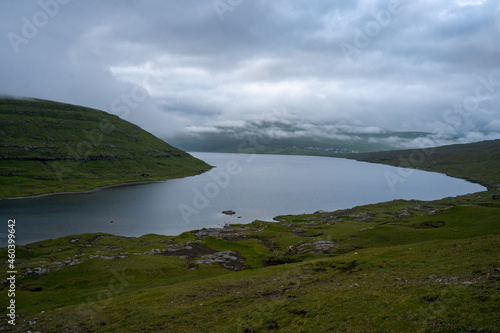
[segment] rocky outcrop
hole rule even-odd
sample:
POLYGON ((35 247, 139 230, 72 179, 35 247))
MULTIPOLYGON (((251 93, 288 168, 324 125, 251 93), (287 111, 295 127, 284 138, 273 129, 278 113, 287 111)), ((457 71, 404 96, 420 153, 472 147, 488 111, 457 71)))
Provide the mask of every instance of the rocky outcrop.
POLYGON ((216 252, 216 253, 203 256, 198 260, 196 260, 195 264, 208 264, 206 265, 218 264, 224 268, 232 270, 242 270, 246 268, 245 263, 244 265, 244 260, 237 252, 233 251, 223 251, 221 252, 216 252))
POLYGON ((289 249, 289 253, 302 254, 310 253, 319 254, 330 254, 336 246, 340 245, 333 241, 323 240, 325 241, 316 241, 318 242, 300 244, 289 249))

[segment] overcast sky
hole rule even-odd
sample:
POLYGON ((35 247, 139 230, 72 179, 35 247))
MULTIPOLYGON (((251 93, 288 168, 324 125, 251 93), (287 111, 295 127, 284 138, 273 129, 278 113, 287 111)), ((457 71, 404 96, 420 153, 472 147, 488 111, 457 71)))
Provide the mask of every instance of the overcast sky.
POLYGON ((356 128, 384 129, 396 131, 424 131, 459 137, 464 141, 500 138, 500 0, 355 0, 351 1, 313 0, 309 1, 259 0, 84 0, 0 1, 0 94, 41 98, 94 107, 116 114, 158 135, 171 135, 177 132, 206 130, 221 125, 242 125, 245 121, 278 120, 300 124, 352 126, 356 128))

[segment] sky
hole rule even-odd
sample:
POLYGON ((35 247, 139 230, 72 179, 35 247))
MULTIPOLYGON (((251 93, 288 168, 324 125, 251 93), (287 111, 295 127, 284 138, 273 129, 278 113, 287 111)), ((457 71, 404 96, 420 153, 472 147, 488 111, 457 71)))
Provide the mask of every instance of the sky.
POLYGON ((346 1, 318 0, 307 1, 261 0, 84 0, 0 1, 0 95, 40 98, 93 107, 118 115, 159 136, 216 131, 222 127, 236 128, 265 121, 286 123, 308 130, 339 128, 348 132, 419 131, 433 133, 432 140, 468 142, 500 138, 500 0, 358 0, 346 1))

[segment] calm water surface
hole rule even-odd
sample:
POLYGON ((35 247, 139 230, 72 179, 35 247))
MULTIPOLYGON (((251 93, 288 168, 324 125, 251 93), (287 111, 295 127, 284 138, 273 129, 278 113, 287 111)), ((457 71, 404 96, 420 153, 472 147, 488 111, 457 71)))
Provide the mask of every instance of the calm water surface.
MULTIPOLYGON (((18 244, 75 234, 91 232, 104 232, 126 236, 139 236, 150 233, 174 235, 190 230, 221 226, 227 223, 249 223, 256 219, 269 220, 278 215, 309 213, 319 210, 331 211, 366 204, 399 199, 431 200, 486 190, 481 186, 440 174, 407 169, 403 171, 393 167, 335 158, 302 156, 226 154, 218 153, 191 153, 217 168, 202 175, 147 184, 117 187, 86 194, 58 195, 32 199, 6 200, 0 201, 0 214, 3 220, 16 219, 16 232, 18 244), (225 210, 233 210, 237 214, 230 216, 221 214, 225 210), (402 176, 392 188, 389 180, 402 176)), ((1 246, 6 246, 6 234, 1 232, 1 246)))

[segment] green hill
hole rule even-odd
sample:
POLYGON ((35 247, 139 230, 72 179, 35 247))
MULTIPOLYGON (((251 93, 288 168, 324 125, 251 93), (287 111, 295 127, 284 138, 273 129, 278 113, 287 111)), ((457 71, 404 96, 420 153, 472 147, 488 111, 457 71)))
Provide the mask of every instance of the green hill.
POLYGON ((491 189, 495 189, 500 190, 500 140, 491 140, 467 144, 459 144, 444 146, 433 148, 406 150, 399 150, 371 153, 345 154, 339 157, 354 159, 368 162, 386 164, 406 168, 413 168, 444 173, 454 177, 466 179, 473 182, 479 183, 491 189))
POLYGON ((159 180, 198 174, 210 168, 207 164, 178 149, 173 147, 137 126, 105 112, 80 106, 40 100, 0 99, 0 197, 16 197, 58 192, 69 192, 90 190, 100 187, 131 182, 159 180))

